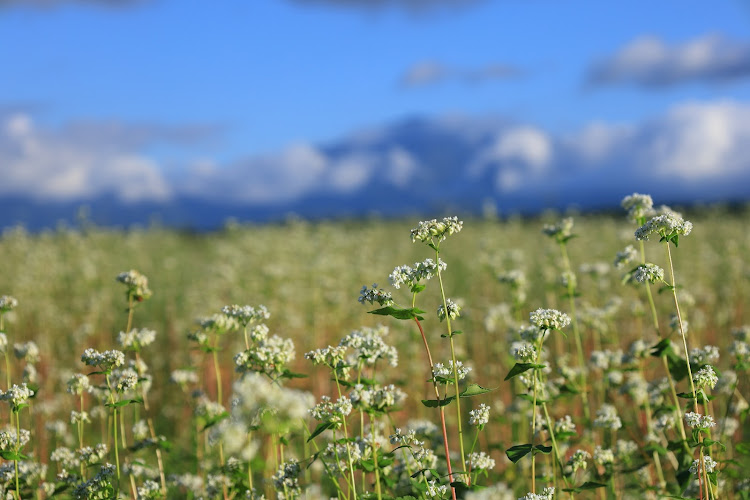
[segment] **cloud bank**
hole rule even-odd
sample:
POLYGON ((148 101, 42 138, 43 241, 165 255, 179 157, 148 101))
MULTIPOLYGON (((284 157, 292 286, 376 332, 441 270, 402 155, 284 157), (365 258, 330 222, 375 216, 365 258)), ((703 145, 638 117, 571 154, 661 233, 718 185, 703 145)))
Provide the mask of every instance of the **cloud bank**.
POLYGON ((669 44, 655 36, 642 36, 632 41, 616 53, 595 64, 589 71, 587 81, 591 86, 605 86, 621 84, 653 88, 672 86, 691 82, 708 83, 725 83, 750 76, 750 42, 733 40, 717 34, 709 34, 683 43, 669 44))
POLYGON ((648 120, 631 124, 594 123, 567 134, 556 134, 533 124, 470 117, 430 118, 406 120, 346 137, 325 146, 298 142, 272 154, 242 157, 225 164, 199 159, 184 167, 179 175, 167 174, 157 159, 148 153, 149 145, 183 141, 210 133, 199 128, 143 125, 79 123, 53 129, 36 125, 30 116, 19 112, 0 118, 0 194, 43 201, 81 201, 106 196, 130 205, 145 202, 168 204, 183 198, 239 206, 302 210, 326 199, 332 213, 377 202, 413 210, 448 203, 473 205, 491 197, 510 209, 532 209, 569 204, 612 205, 630 191, 648 192, 671 201, 707 201, 726 198, 750 199, 750 103, 731 101, 682 103, 648 120))

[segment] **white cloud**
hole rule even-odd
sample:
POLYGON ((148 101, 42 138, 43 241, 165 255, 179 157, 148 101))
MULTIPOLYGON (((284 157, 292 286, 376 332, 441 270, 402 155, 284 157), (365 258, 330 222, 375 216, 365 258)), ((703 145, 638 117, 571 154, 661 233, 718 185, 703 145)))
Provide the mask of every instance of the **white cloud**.
POLYGON ((65 201, 75 199, 85 199, 111 193, 123 201, 132 202, 149 200, 162 201, 170 198, 171 190, 161 172, 158 164, 144 156, 110 147, 85 147, 67 139, 65 131, 41 130, 36 128, 30 116, 23 114, 15 114, 4 118, 0 131, 0 177, 4 180, 0 185, 0 195, 25 195, 40 200, 65 201))
POLYGON ((686 104, 675 108, 645 127, 639 137, 642 147, 639 162, 641 168, 652 168, 655 174, 664 177, 672 177, 690 181, 710 180, 718 177, 747 172, 750 165, 750 105, 728 102, 686 104))
POLYGON ((633 84, 649 87, 669 86, 689 82, 724 82, 750 76, 750 42, 730 40, 720 35, 710 34, 681 43, 669 44, 654 36, 642 36, 632 41, 616 53, 594 65, 588 73, 588 82, 594 85, 633 84))

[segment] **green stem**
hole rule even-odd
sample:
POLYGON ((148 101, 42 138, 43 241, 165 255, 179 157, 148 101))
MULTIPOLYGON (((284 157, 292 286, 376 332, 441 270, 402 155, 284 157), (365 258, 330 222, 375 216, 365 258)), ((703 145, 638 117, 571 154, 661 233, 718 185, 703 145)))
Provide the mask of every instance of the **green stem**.
MULTIPOLYGON (((587 422, 591 422, 588 394, 588 385, 586 367, 583 350, 581 337, 578 325, 575 303, 575 285, 572 279, 568 279, 568 284, 567 288, 568 292, 569 305, 571 312, 571 321, 575 339, 579 366, 582 392, 584 416, 587 422)), ((561 242, 559 243, 565 269, 572 277, 573 274, 565 243, 561 242)))
MULTIPOLYGON (((453 364, 453 381, 455 392, 456 411, 457 423, 457 428, 459 439, 459 445, 462 465, 465 469, 466 460, 465 455, 463 437, 462 416, 461 412, 459 383, 457 367, 457 361, 451 325, 451 319, 449 313, 446 296, 442 279, 439 262, 439 252, 437 245, 435 250, 436 256, 437 274, 439 282, 447 329, 448 336, 450 343, 451 356, 453 364)), ((464 475, 467 485, 470 486, 471 482, 469 475, 464 472, 464 475)))
MULTIPOLYGON (((345 416, 342 416, 342 421, 344 436, 344 440, 346 448, 350 474, 351 482, 351 487, 354 499, 357 499, 356 485, 356 481, 354 475, 353 460, 352 462, 351 453, 348 441, 348 432, 347 427, 346 420, 345 416)), ((338 376, 334 368, 333 372, 339 398, 343 397, 339 381, 338 376)))
MULTIPOLYGON (((16 443, 15 452, 17 456, 20 452, 20 416, 18 412, 11 410, 11 423, 13 420, 13 413, 16 417, 15 419, 16 425, 16 443)), ((19 479, 18 458, 14 459, 15 479, 15 491, 17 500, 20 500, 20 486, 19 479)))

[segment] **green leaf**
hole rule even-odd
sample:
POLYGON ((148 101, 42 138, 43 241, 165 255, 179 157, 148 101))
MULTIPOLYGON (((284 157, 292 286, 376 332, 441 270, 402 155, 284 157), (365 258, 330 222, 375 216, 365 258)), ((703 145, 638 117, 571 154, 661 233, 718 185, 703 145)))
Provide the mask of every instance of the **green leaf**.
POLYGON ((425 311, 415 308, 399 308, 391 306, 387 306, 382 308, 371 311, 368 313, 378 315, 391 316, 397 319, 404 320, 410 320, 415 318, 420 319, 424 319, 418 315, 426 313, 425 311))
POLYGON ((105 403, 105 406, 113 408, 117 408, 126 406, 132 404, 142 404, 143 402, 144 401, 140 398, 136 398, 138 399, 128 399, 117 401, 113 403, 105 403))
POLYGON ((450 334, 444 333, 446 334, 441 334, 441 338, 450 338, 454 336, 459 335, 463 333, 461 330, 454 330, 456 331, 452 331, 450 334))
MULTIPOLYGON (((462 398, 472 397, 488 393, 496 389, 489 389, 482 387, 477 384, 471 384, 458 395, 462 398)), ((423 405, 430 408, 434 408, 449 405, 455 398, 455 396, 450 396, 443 399, 439 400, 421 400, 423 405)))
POLYGON ((509 380, 525 372, 534 368, 543 368, 547 366, 543 364, 525 363, 516 363, 511 369, 507 376, 505 377, 504 381, 509 380))
POLYGON ((537 445, 533 448, 535 448, 535 453, 539 452, 545 454, 550 454, 553 448, 551 446, 537 445))
POLYGON ((480 395, 485 394, 496 389, 489 389, 482 387, 477 384, 470 384, 465 390, 460 393, 460 398, 465 398, 472 397, 480 395))
POLYGON ((566 492, 579 493, 583 491, 597 489, 602 487, 606 487, 606 484, 590 481, 588 481, 578 487, 570 488, 564 488, 563 491, 566 492))
POLYGON ((321 422, 315 429, 308 438, 306 442, 309 442, 316 437, 325 431, 334 427, 335 427, 335 424, 328 422, 321 422))
POLYGON ((206 423, 202 428, 201 430, 204 431, 209 428, 217 424, 230 416, 229 412, 225 411, 220 414, 215 416, 215 417, 208 419, 206 423))
POLYGON ((455 398, 455 396, 451 396, 444 399, 439 400, 421 400, 423 405, 429 408, 435 408, 445 406, 451 403, 455 398))
POLYGON ((16 461, 28 459, 28 457, 20 453, 8 450, 3 450, 5 451, 0 451, 0 457, 6 460, 12 461, 16 461))
POLYGON ((521 445, 516 445, 506 450, 506 454, 509 460, 510 460, 514 463, 516 463, 522 458, 531 452, 532 446, 531 444, 525 444, 521 445))
POLYGON ((422 291, 426 288, 426 285, 416 283, 412 285, 410 289, 412 293, 418 293, 422 291))
POLYGON ((715 444, 719 446, 724 450, 726 450, 726 446, 720 442, 719 441, 708 438, 704 438, 703 442, 703 446, 706 447, 710 447, 715 444))
POLYGON ((281 373, 280 378, 292 379, 299 378, 306 378, 309 376, 308 375, 300 373, 295 373, 289 370, 290 369, 286 369, 281 373))
POLYGON ((651 348, 651 355, 655 357, 660 357, 670 348, 671 344, 671 340, 668 338, 664 338, 652 347, 651 348))
POLYGON ((742 442, 737 444, 736 444, 734 449, 739 453, 745 455, 750 455, 750 442, 742 442))

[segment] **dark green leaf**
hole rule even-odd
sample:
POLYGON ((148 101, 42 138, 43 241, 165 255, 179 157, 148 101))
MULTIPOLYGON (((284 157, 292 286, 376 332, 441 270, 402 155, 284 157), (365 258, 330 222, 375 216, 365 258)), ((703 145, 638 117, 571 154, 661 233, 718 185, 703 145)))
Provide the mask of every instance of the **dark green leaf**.
POLYGON ((419 315, 426 312, 416 308, 398 308, 391 306, 387 306, 382 308, 371 311, 368 313, 378 315, 391 316, 397 319, 408 320, 421 317, 419 315))
POLYGON ((204 431, 209 428, 215 425, 230 416, 229 412, 225 411, 220 414, 215 416, 215 417, 208 419, 206 423, 201 430, 204 431))
POLYGON ((285 369, 280 376, 282 378, 290 379, 301 378, 306 378, 309 376, 308 375, 300 373, 295 373, 287 369, 285 369))
POLYGON ((516 463, 522 458, 531 452, 532 446, 531 444, 525 444, 521 445, 516 445, 506 450, 506 454, 509 460, 510 460, 514 463, 516 463))
POLYGON ((516 363, 511 369, 507 375, 504 380, 505 381, 509 380, 525 372, 534 368, 543 368, 547 365, 542 364, 526 363, 516 363))
POLYGON ((335 426, 333 423, 329 422, 321 422, 315 429, 308 438, 307 441, 308 442, 319 435, 323 432, 334 427, 335 426))
POLYGON ((668 338, 664 338, 656 344, 651 348, 651 355, 655 357, 659 357, 663 354, 670 348, 671 344, 671 340, 668 338))

